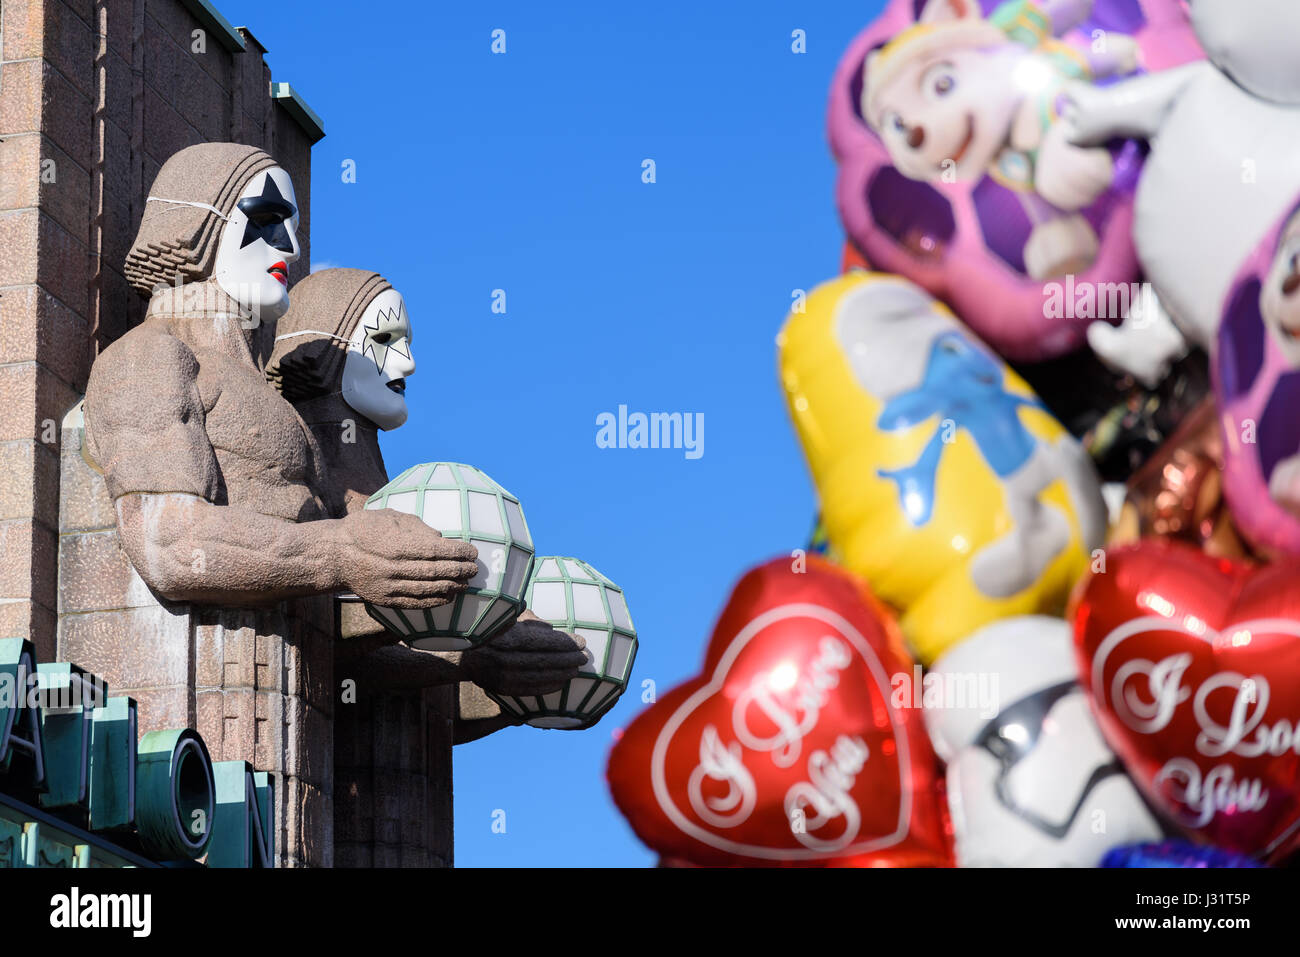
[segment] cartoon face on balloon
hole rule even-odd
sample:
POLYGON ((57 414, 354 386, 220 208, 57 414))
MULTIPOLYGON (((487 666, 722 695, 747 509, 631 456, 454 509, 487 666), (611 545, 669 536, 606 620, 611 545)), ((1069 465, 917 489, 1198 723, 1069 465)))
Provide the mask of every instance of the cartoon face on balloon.
POLYGON ((287 266, 300 258, 300 248, 296 234, 299 217, 293 185, 286 170, 274 167, 253 177, 241 194, 224 225, 215 260, 213 275, 221 287, 256 319, 274 321, 286 312, 289 305, 287 266))
POLYGON ((1108 39, 1104 54, 1064 47, 1054 39, 1063 24, 1040 9, 1025 3, 1007 3, 986 20, 976 0, 928 0, 917 25, 905 30, 867 58, 864 68, 862 115, 881 137, 899 171, 917 180, 972 179, 989 172, 1013 185, 1032 187, 1062 208, 1074 210, 1089 203, 1111 184, 1112 164, 1106 149, 1079 149, 1054 136, 1055 98, 1067 81, 1131 72, 1137 65, 1136 41, 1121 34, 1108 39))
POLYGON ((999 45, 990 49, 976 46, 930 49, 922 46, 883 83, 880 59, 887 54, 906 58, 907 52, 878 53, 868 60, 866 86, 866 117, 882 138, 898 170, 917 181, 939 180, 949 169, 957 178, 969 179, 986 171, 1007 143, 1017 104, 998 74, 1010 75, 1021 55, 998 38, 999 45))
POLYGON ((1265 325, 1290 367, 1300 369, 1300 210, 1296 210, 1283 228, 1277 249, 1260 293, 1260 312, 1265 325))
POLYGON ((1229 292, 1218 331, 1213 367, 1215 393, 1223 435, 1223 490, 1235 524, 1250 544, 1266 555, 1300 555, 1300 418, 1294 413, 1300 400, 1300 206, 1268 233, 1241 267, 1229 292))
POLYGON ((874 267, 903 275, 952 304, 973 329, 1003 357, 1031 361, 1061 355, 1082 344, 1088 321, 1113 316, 1046 317, 1043 280, 1072 275, 1083 283, 1126 283, 1138 279, 1130 225, 1141 152, 1136 142, 1120 140, 1077 147, 1061 121, 1062 92, 1071 84, 1096 85, 1158 65, 1182 62, 1198 53, 1185 12, 1172 0, 1060 0, 1047 4, 1016 0, 894 0, 848 49, 833 79, 829 112, 830 143, 840 166, 836 202, 850 240, 874 267))
POLYGON ((1083 53, 1056 43, 1054 18, 1029 4, 1011 2, 986 20, 976 0, 928 0, 917 25, 904 31, 867 58, 864 68, 862 108, 864 118, 878 132, 899 173, 922 181, 971 180, 987 175, 1011 189, 1033 224, 1023 248, 1025 270, 1032 278, 1045 278, 1087 268, 1095 258, 1099 239, 1086 217, 1071 213, 1095 201, 1113 182, 1113 162, 1108 149, 1074 147, 1055 123, 1055 100, 1067 81, 1133 71, 1137 64, 1137 48, 1132 38, 1117 34, 1106 46, 1105 54, 1083 53))
POLYGON ((349 405, 385 431, 400 427, 406 421, 405 379, 416 371, 411 348, 413 333, 403 297, 394 289, 386 289, 369 304, 353 331, 347 347, 342 376, 342 395, 349 405))
POLYGON ((1022 616, 988 625, 941 657, 926 676, 933 689, 972 688, 978 680, 991 690, 992 706, 966 691, 937 693, 923 711, 935 750, 947 763, 948 799, 954 827, 958 863, 963 866, 1097 866, 1108 849, 1123 843, 1157 839, 1162 832, 1090 716, 1086 694, 1078 684, 1069 623, 1056 617, 1022 616))
POLYGON ((1085 454, 1044 409, 1029 388, 925 292, 900 278, 857 271, 814 289, 802 312, 790 315, 780 337, 782 377, 793 417, 817 484, 830 551, 869 582, 880 596, 902 611, 902 629, 924 662, 984 623, 1011 614, 1060 609, 1091 548, 1101 543, 1106 524, 1097 481, 1085 454))

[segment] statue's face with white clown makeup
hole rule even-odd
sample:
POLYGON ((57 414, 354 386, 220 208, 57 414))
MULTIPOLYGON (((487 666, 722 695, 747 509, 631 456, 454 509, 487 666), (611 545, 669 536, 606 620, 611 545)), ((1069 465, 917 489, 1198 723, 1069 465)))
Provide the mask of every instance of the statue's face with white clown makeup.
POLYGON ((213 274, 221 288, 239 303, 255 322, 277 320, 287 311, 289 303, 287 268, 301 256, 296 234, 299 217, 293 185, 286 171, 277 166, 255 175, 242 193, 223 228, 213 274))
POLYGON ((405 379, 416 371, 411 346, 412 332, 403 297, 390 287, 368 304, 349 340, 342 376, 342 396, 350 407, 386 431, 399 427, 406 421, 408 411, 404 397, 405 379))

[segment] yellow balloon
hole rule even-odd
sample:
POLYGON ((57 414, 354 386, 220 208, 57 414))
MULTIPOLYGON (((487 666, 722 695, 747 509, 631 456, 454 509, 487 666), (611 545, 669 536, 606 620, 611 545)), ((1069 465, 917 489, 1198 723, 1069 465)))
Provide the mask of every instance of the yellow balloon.
POLYGON ((830 554, 869 582, 876 594, 899 610, 901 627, 924 664, 987 623, 1008 616, 1062 612, 1071 588, 1105 538, 1105 510, 1096 476, 1085 453, 1041 404, 1028 385, 958 321, 946 307, 900 276, 855 271, 818 286, 788 317, 778 339, 781 382, 817 488, 830 554))

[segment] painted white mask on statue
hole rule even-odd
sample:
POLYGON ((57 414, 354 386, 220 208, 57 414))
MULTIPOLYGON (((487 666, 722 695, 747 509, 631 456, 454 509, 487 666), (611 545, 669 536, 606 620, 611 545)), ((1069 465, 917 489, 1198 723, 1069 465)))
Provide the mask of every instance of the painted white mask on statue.
POLYGON ((221 288, 246 310, 256 325, 263 321, 275 321, 287 311, 289 304, 287 268, 301 256, 296 234, 299 218, 293 185, 286 171, 277 166, 256 175, 242 193, 223 228, 213 274, 221 288))
POLYGON ((351 336, 345 357, 342 378, 342 396, 350 407, 386 431, 399 427, 406 421, 408 411, 404 397, 405 379, 416 371, 411 346, 412 333, 403 297, 395 289, 387 289, 368 304, 351 336))

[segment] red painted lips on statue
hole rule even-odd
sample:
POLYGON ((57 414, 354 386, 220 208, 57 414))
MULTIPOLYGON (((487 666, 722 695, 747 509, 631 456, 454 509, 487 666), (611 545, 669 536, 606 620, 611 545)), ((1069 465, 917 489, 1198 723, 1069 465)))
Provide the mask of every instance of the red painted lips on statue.
POLYGON ((1195 548, 1178 543, 1149 541, 1107 552, 1105 573, 1095 574, 1080 591, 1075 621, 1075 640, 1082 676, 1105 736, 1148 796, 1194 836, 1275 862, 1300 843, 1300 563, 1278 563, 1260 567, 1207 556, 1195 548))
POLYGON ((919 711, 890 707, 890 677, 913 669, 891 617, 853 576, 811 556, 804 571, 794 571, 788 557, 752 569, 737 585, 709 644, 702 674, 668 693, 630 724, 610 755, 608 776, 614 799, 643 841, 666 857, 707 865, 951 865, 935 762, 919 711))

